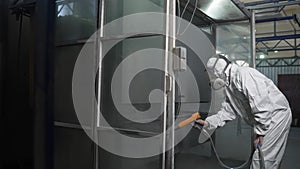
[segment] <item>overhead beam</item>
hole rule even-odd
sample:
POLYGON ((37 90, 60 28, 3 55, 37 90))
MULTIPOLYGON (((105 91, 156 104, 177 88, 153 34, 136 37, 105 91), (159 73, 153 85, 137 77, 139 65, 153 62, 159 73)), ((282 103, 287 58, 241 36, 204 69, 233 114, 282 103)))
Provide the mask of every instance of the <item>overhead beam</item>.
POLYGON ((231 0, 245 15, 249 18, 251 18, 251 11, 250 11, 247 9, 246 8, 244 4, 245 3, 243 3, 239 0, 231 0))
MULTIPOLYGON (((270 41, 281 40, 292 39, 296 39, 300 38, 300 34, 293 34, 291 35, 274 36, 262 37, 257 37, 256 39, 256 43, 259 42, 270 41)), ((231 39, 220 41, 220 44, 226 44, 230 45, 228 44, 239 43, 248 43, 249 41, 249 39, 236 38, 232 38, 234 39, 231 39)))
POLYGON ((300 66, 297 62, 299 59, 299 57, 288 57, 284 58, 274 58, 260 59, 256 59, 257 61, 256 67, 283 67, 296 66, 300 66), (273 60, 273 62, 269 62, 272 60, 273 60), (261 64, 266 63, 263 65, 261 64))
POLYGON ((252 2, 244 3, 245 6, 253 6, 265 4, 270 3, 279 2, 279 0, 266 0, 262 1, 258 1, 252 2))
POLYGON ((300 4, 300 0, 294 0, 296 1, 291 1, 279 2, 268 4, 270 3, 266 4, 252 6, 248 6, 245 8, 253 10, 258 10, 272 8, 280 7, 284 6, 295 5, 300 4))
POLYGON ((281 49, 267 49, 267 52, 282 51, 289 51, 300 50, 300 48, 283 48, 281 49))
POLYGON ((284 17, 279 17, 271 18, 261 19, 254 21, 257 23, 269 22, 276 21, 287 20, 294 19, 294 16, 286 16, 284 17))
POLYGON ((278 36, 262 37, 256 38, 256 42, 270 41, 279 40, 291 39, 295 39, 300 38, 300 34, 295 34, 291 35, 288 35, 278 36))

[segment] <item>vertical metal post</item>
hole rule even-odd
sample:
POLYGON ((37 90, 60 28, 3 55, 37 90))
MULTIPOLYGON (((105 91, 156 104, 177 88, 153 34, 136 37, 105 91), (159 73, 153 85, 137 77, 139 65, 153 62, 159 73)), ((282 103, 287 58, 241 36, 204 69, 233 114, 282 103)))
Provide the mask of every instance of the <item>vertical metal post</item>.
MULTIPOLYGON (((99 169, 99 161, 100 159, 98 143, 99 143, 98 132, 98 127, 100 122, 100 118, 101 92, 102 64, 102 58, 101 60, 102 53, 101 49, 102 49, 100 38, 101 37, 103 36, 103 32, 104 16, 104 0, 97 0, 96 10, 97 14, 96 23, 96 28, 95 47, 95 52, 94 54, 96 58, 95 73, 96 73, 97 69, 98 67, 98 79, 95 80, 98 80, 98 89, 97 98, 98 102, 95 101, 96 107, 95 105, 96 110, 93 116, 93 127, 92 125, 93 131, 93 136, 96 143, 94 143, 94 169, 99 169)), ((94 77, 96 77, 96 74, 95 75, 94 77)))
MULTIPOLYGON (((295 48, 294 52, 294 56, 297 57, 298 57, 297 54, 297 40, 295 37, 294 42, 294 48, 295 48)), ((294 29, 294 35, 298 34, 297 33, 296 29, 294 29)))
POLYGON ((165 10, 166 14, 165 23, 165 33, 166 37, 165 42, 165 93, 165 98, 166 103, 164 111, 164 140, 163 162, 162 169, 174 169, 174 135, 175 105, 175 79, 173 69, 173 64, 172 51, 175 46, 176 20, 176 0, 165 0, 165 10))
POLYGON ((256 39, 255 32, 256 34, 255 30, 256 32, 255 23, 255 10, 251 10, 251 16, 250 20, 251 24, 250 26, 251 38, 251 42, 250 46, 251 48, 250 52, 251 56, 251 64, 250 62, 251 67, 255 68, 256 66, 256 39))
POLYGON ((278 22, 274 21, 274 26, 273 24, 274 30, 274 36, 277 36, 277 25, 276 27, 277 23, 278 22))
POLYGON ((99 69, 98 76, 98 97, 97 95, 98 99, 97 118, 97 127, 101 126, 100 125, 100 117, 101 93, 101 86, 102 68, 102 43, 100 38, 104 36, 104 29, 103 31, 104 24, 105 2, 105 0, 100 0, 99 6, 100 5, 98 16, 99 14, 98 23, 97 22, 98 26, 99 24, 96 37, 96 41, 98 50, 96 52, 98 63, 98 71, 99 69))
POLYGON ((36 35, 35 48, 35 106, 34 143, 34 168, 39 169, 54 169, 54 124, 53 116, 54 112, 54 74, 54 35, 55 13, 56 15, 55 6, 55 0, 37 0, 36 2, 35 15, 34 13, 36 35))
MULTIPOLYGON (((251 10, 251 16, 250 20, 251 24, 250 24, 251 40, 251 45, 250 43, 251 49, 251 57, 252 63, 250 64, 254 69, 256 66, 256 38, 255 34, 256 36, 255 19, 255 10, 251 10)), ((254 130, 251 130, 251 153, 253 153, 255 149, 253 144, 252 143, 254 142, 255 136, 254 130)))

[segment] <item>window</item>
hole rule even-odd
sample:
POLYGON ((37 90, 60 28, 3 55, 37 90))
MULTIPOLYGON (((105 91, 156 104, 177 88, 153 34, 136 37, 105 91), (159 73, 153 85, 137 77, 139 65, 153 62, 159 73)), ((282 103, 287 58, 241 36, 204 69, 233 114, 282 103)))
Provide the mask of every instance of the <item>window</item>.
POLYGON ((70 3, 65 3, 58 5, 57 12, 57 17, 66 16, 73 15, 73 13, 74 3, 72 2, 68 2, 70 3))

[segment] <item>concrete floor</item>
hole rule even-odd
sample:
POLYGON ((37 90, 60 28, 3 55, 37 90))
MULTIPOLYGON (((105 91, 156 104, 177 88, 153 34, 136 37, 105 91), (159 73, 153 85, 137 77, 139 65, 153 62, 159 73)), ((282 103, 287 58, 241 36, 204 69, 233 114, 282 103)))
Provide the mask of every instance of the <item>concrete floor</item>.
MULTIPOLYGON (((221 167, 220 167, 214 155, 211 157, 206 157, 189 153, 177 153, 175 157, 175 169, 192 169, 190 168, 197 169, 225 169, 221 167)), ((299 169, 300 167, 300 157, 299 159, 300 153, 300 140, 300 128, 291 128, 288 140, 286 151, 284 156, 282 162, 280 169, 299 169)), ((242 161, 238 161, 222 159, 227 165, 232 166, 238 166, 242 164, 243 163, 242 161)))
MULTIPOLYGON (((214 157, 207 157, 199 156, 192 154, 180 154, 175 157, 175 169, 224 169, 218 163, 216 158, 214 157)), ((222 160, 226 165, 231 166, 238 166, 242 164, 244 162, 239 161, 227 160, 222 159, 222 160)))
POLYGON ((300 132, 300 128, 292 127, 289 134, 287 146, 284 157, 283 158, 280 169, 299 169, 300 167, 300 132))
MULTIPOLYGON (((175 155, 175 169, 224 169, 219 164, 214 154, 211 154, 211 150, 209 145, 200 145, 204 147, 198 147, 199 149, 194 148, 188 149, 186 148, 181 151, 178 151, 175 155)), ((108 157, 99 163, 104 166, 101 168, 120 168, 141 169, 139 168, 147 169, 151 169, 160 168, 161 165, 159 161, 160 159, 159 157, 155 158, 150 158, 145 160, 137 159, 131 159, 118 157, 121 159, 119 159, 115 156, 111 157, 112 161, 109 160, 109 156, 105 156, 108 157), (103 163, 107 162, 107 166, 103 163)), ((299 156, 300 150, 300 128, 291 128, 289 136, 286 151, 284 156, 282 162, 280 169, 300 169, 300 160, 299 156)), ((226 165, 234 167, 241 165, 245 161, 223 159, 222 160, 226 165)))

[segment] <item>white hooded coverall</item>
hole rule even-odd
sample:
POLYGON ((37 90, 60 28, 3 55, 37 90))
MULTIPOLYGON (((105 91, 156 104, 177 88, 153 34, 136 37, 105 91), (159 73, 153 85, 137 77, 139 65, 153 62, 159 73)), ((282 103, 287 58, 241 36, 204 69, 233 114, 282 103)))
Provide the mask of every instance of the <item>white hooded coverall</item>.
MULTIPOLYGON (((241 116, 247 123, 253 126, 255 134, 264 136, 263 143, 261 148, 264 155, 265 165, 265 169, 275 169, 279 168, 280 162, 283 156, 285 149, 288 135, 292 118, 291 112, 288 101, 285 97, 274 84, 273 82, 255 69, 247 67, 240 67, 232 63, 229 79, 230 78, 229 84, 225 88, 226 99, 222 104, 222 108, 218 113, 206 118, 206 120, 209 124, 209 130, 224 126, 226 122, 235 119, 237 115, 241 116)), ((260 169, 258 150, 256 150, 253 155, 251 169, 260 169)))

